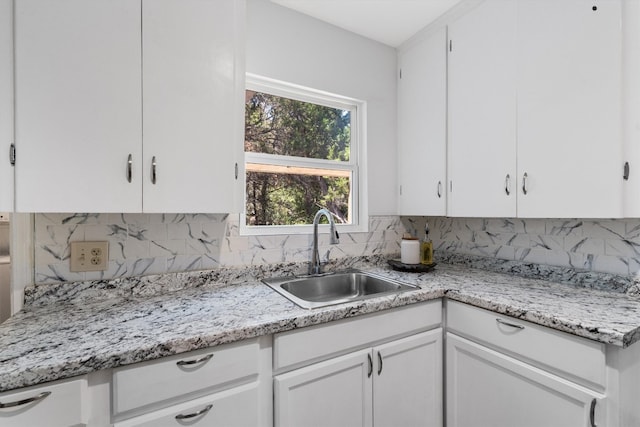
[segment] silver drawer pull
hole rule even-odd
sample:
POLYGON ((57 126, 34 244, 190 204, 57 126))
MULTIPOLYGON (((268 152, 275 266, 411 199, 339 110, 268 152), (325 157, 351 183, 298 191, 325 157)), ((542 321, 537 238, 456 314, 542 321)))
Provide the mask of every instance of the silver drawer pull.
POLYGON ((525 328, 524 326, 512 323, 507 322, 500 319, 501 318, 496 318, 496 322, 507 326, 519 329, 521 329, 521 330, 525 328))
POLYGON ((51 393, 50 391, 46 391, 41 393, 36 396, 21 400, 13 402, 5 403, 0 402, 0 409, 10 408, 24 405, 42 400, 50 395, 51 393))
POLYGON ((179 366, 188 366, 203 363, 209 360, 213 357, 213 353, 212 353, 198 359, 186 361, 185 360, 181 360, 175 363, 179 366))
POLYGON ((213 405, 209 404, 204 408, 196 412, 188 414, 179 414, 175 416, 176 421, 177 420, 181 420, 193 418, 207 413, 212 409, 213 405))

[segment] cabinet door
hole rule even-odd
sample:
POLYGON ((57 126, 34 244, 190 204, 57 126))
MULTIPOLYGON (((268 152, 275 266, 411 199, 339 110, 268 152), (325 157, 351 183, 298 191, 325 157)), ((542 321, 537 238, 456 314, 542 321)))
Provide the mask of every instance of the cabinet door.
POLYGON ((601 409, 604 405, 601 395, 480 345, 448 333, 446 355, 447 424, 452 427, 463 427, 467 426, 480 427, 556 427, 600 425, 600 421, 606 419, 601 409))
POLYGON ((376 427, 419 426, 442 426, 442 329, 435 330, 415 335, 373 348, 375 367, 373 399, 374 422, 376 427))
POLYGON ((398 165, 400 190, 399 201, 399 214, 404 215, 446 215, 446 105, 447 101, 446 84, 447 63, 446 52, 446 28, 442 28, 425 39, 419 41, 399 54, 400 74, 398 84, 398 133, 399 155, 398 165))
POLYGON ((236 10, 241 3, 234 0, 143 0, 143 109, 144 125, 143 208, 145 212, 230 212, 234 208, 236 151, 242 150, 242 141, 237 132, 236 116, 238 103, 242 103, 242 93, 238 91, 237 72, 237 44, 241 13, 236 10), (152 163, 155 158, 155 183, 152 163))
POLYGON ((512 217, 516 215, 515 175, 516 171, 516 70, 515 55, 516 33, 516 2, 511 0, 485 1, 449 26, 450 47, 449 58, 449 134, 448 157, 449 177, 448 216, 497 217, 512 217))
POLYGON ((329 426, 338 427, 372 426, 372 367, 370 350, 363 350, 279 375, 274 378, 274 407, 275 425, 279 427, 329 426))
POLYGON ((521 0, 518 9, 518 167, 520 188, 524 172, 528 175, 526 196, 519 187, 518 215, 522 217, 574 217, 585 218, 620 217, 622 213, 621 70, 621 6, 619 0, 587 2, 580 0, 521 0))
POLYGON ((630 165, 628 179, 624 181, 623 193, 624 205, 624 217, 640 218, 640 143, 640 94, 640 45, 640 2, 629 0, 623 2, 622 22, 623 36, 623 129, 624 151, 624 160, 630 165))
POLYGON ((0 0, 0 212, 13 211, 14 177, 13 173, 14 169, 10 163, 10 145, 14 142, 13 87, 13 0, 0 0))
POLYGON ((16 171, 16 210, 26 212, 124 212, 141 210, 141 194, 140 175, 142 156, 141 131, 141 91, 140 2, 128 0, 21 0, 15 2, 15 131, 17 154, 16 171), (127 161, 130 153, 133 161, 133 176, 131 184, 127 179, 127 161))

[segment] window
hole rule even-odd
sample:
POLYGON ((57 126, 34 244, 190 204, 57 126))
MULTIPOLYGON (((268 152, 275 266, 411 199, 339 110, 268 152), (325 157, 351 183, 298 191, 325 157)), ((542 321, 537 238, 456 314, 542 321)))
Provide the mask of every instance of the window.
POLYGON ((331 212, 336 223, 349 231, 364 230, 363 207, 359 199, 362 189, 362 165, 360 159, 362 148, 362 128, 364 104, 359 101, 249 75, 247 79, 245 114, 245 209, 243 229, 246 234, 308 232, 316 212, 323 207, 331 212))

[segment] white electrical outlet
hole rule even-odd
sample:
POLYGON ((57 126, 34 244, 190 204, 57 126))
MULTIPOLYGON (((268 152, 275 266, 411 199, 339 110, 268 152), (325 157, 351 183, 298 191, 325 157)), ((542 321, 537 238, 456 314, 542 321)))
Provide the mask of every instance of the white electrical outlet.
POLYGON ((108 250, 109 245, 107 241, 95 241, 91 242, 71 242, 70 271, 75 272, 98 271, 107 270, 109 257, 108 250))

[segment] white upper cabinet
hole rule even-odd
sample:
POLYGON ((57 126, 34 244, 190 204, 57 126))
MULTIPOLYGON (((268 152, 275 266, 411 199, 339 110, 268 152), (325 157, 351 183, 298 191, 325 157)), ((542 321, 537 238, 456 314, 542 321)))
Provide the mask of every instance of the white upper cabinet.
POLYGON ((621 109, 621 5, 620 1, 546 0, 521 0, 518 4, 518 165, 520 188, 526 172, 526 190, 519 188, 518 217, 572 217, 595 218, 622 216, 622 168, 621 109))
POLYGON ((446 108, 447 102, 446 81, 447 77, 446 36, 446 28, 442 28, 410 45, 399 52, 398 109, 399 180, 400 187, 399 210, 400 215, 446 215, 446 108))
POLYGON ((624 0, 623 5, 623 110, 623 126, 624 160, 628 165, 628 172, 624 181, 624 217, 640 217, 640 77, 640 2, 636 0, 624 0))
POLYGON ((461 217, 512 217, 516 215, 515 177, 516 173, 516 35, 516 1, 492 0, 483 3, 449 25, 450 48, 449 57, 449 105, 448 174, 449 178, 448 215, 461 217))
POLYGON ((14 141, 13 131, 14 127, 13 123, 14 117, 13 110, 14 106, 13 99, 13 0, 0 0, 0 212, 13 211, 14 169, 11 163, 11 145, 14 141))
POLYGON ((21 0, 15 3, 15 20, 16 168, 16 210, 24 212, 85 212, 140 211, 142 206, 140 171, 142 155, 141 104, 140 2, 126 0, 21 0), (127 180, 127 157, 132 155, 134 172, 131 184, 127 180))
POLYGON ((622 69, 621 2, 616 0, 587 2, 580 0, 489 0, 481 4, 450 25, 449 80, 449 109, 448 170, 450 188, 448 214, 452 216, 497 217, 622 217, 622 69))
POLYGON ((243 3, 230 0, 137 0, 22 0, 16 3, 15 33, 16 71, 16 207, 18 211, 56 212, 229 212, 234 208, 235 184, 234 167, 242 148, 237 115, 241 106, 242 66, 237 49, 241 44, 238 27, 243 21, 243 3), (152 162, 155 156, 155 185, 152 162))
POLYGON ((243 3, 232 0, 143 0, 143 135, 144 147, 143 176, 144 212, 228 212, 233 209, 236 193, 242 193, 242 188, 235 188, 235 164, 241 156, 243 147, 238 133, 237 104, 242 105, 243 80, 244 72, 237 67, 240 23, 244 20, 244 9, 236 11, 243 3), (153 167, 155 161, 155 185, 153 167))

